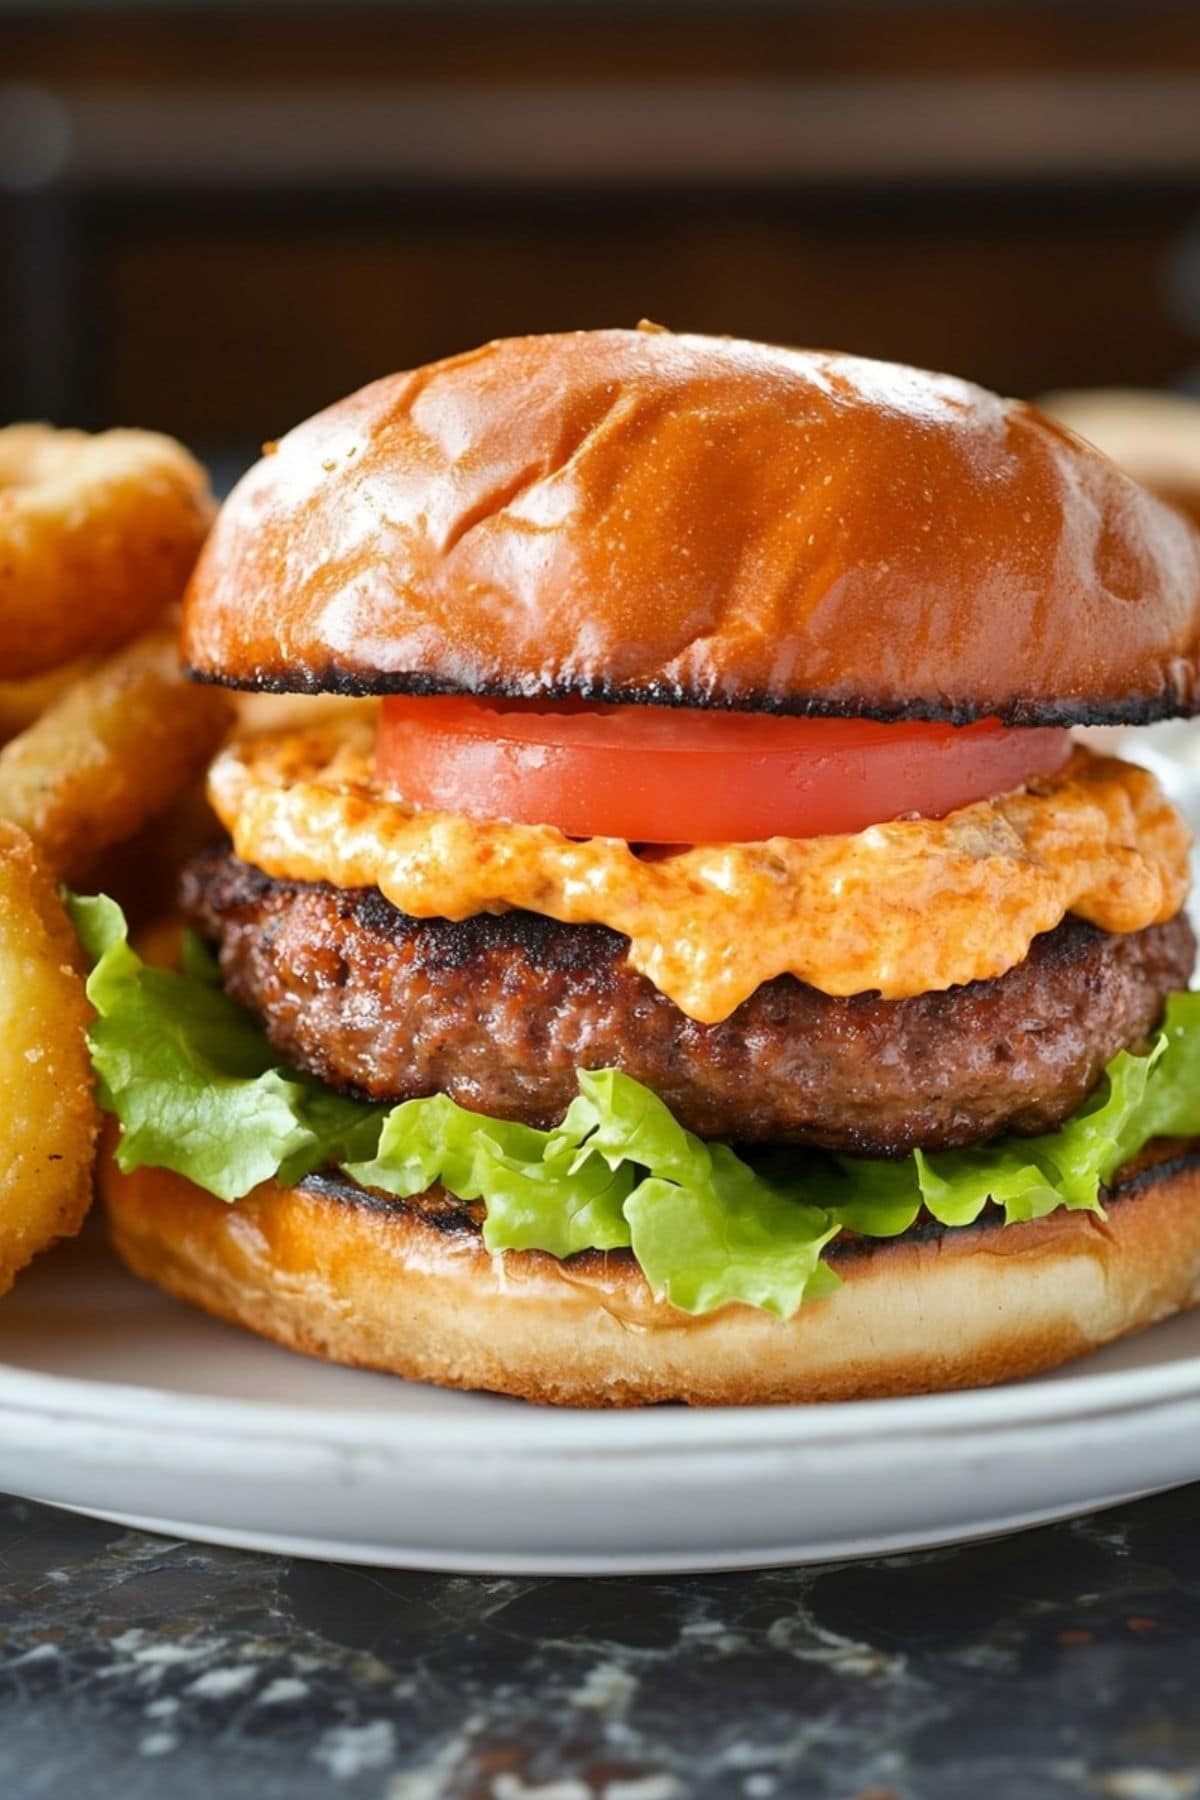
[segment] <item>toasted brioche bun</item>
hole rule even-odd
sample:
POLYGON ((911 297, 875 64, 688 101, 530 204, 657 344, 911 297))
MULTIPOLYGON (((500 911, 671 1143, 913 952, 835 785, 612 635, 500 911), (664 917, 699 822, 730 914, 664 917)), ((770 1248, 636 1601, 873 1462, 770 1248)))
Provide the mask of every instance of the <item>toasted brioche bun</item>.
POLYGON ((1179 514, 1141 490, 1093 447, 1032 409, 951 378, 852 357, 648 330, 588 332, 507 340, 367 387, 290 432, 242 481, 225 507, 194 574, 185 617, 184 656, 196 675, 234 685, 296 691, 530 694, 882 717, 1102 724, 1192 713, 1200 703, 1200 536, 1179 514))
POLYGON ((1066 1210, 1028 1225, 916 1229, 898 1240, 850 1240, 833 1259, 844 1284, 831 1298, 806 1304, 787 1324, 740 1304, 697 1319, 654 1299, 630 1255, 587 1253, 565 1262, 534 1252, 488 1255, 470 1212, 435 1189, 415 1203, 383 1202, 347 1184, 324 1181, 291 1190, 269 1183, 231 1207, 161 1169, 122 1175, 110 1164, 103 1179, 112 1239, 130 1269, 176 1296, 306 1354, 442 1384, 585 1408, 670 1401, 717 1405, 836 1400, 978 1386, 1045 1370, 1193 1304, 1200 1298, 1200 1142, 1158 1147, 1161 1160, 1131 1172, 1110 1197, 1107 1220, 1066 1210))

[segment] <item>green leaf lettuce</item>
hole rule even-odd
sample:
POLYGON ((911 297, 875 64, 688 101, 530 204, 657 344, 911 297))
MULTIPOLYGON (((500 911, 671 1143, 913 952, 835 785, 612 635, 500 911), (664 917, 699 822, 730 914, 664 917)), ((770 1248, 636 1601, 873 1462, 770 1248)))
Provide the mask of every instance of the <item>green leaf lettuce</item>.
POLYGON ((373 1109, 340 1097, 319 1082, 281 1069, 257 1023, 222 991, 210 960, 195 939, 189 942, 181 974, 146 966, 130 947, 122 911, 110 898, 69 898, 71 917, 92 967, 86 991, 97 1015, 88 1036, 102 1107, 118 1116, 122 1130, 115 1157, 123 1170, 152 1165, 178 1172, 225 1201, 236 1200, 262 1181, 278 1176, 293 1183, 317 1167, 336 1161, 373 1137, 373 1109))
POLYGON ((89 1036, 102 1104, 120 1120, 119 1167, 159 1166, 178 1172, 225 1201, 235 1201, 265 1179, 294 1183, 320 1168, 340 1168, 363 1185, 403 1200, 438 1182, 459 1198, 484 1204, 484 1241, 489 1250, 541 1250, 561 1259, 586 1250, 631 1249, 652 1290, 686 1312, 703 1313, 737 1300, 785 1317, 838 1284, 822 1253, 842 1230, 886 1238, 908 1230, 923 1208, 946 1227, 969 1226, 990 1203, 1003 1208, 1006 1223, 1034 1219, 1061 1207, 1101 1212, 1102 1187, 1152 1136, 1200 1136, 1200 994, 1172 994, 1162 1030, 1145 1055, 1118 1054, 1087 1104, 1057 1132, 891 1162, 786 1150, 741 1154, 688 1133, 656 1095, 618 1070, 579 1071, 579 1092, 561 1125, 549 1132, 471 1112, 442 1095, 385 1108, 348 1100, 307 1075, 280 1066, 257 1022, 222 991, 212 957, 194 938, 186 941, 181 973, 147 967, 130 947, 121 910, 108 898, 69 898, 73 921, 92 965, 87 992, 97 1015, 89 1036))

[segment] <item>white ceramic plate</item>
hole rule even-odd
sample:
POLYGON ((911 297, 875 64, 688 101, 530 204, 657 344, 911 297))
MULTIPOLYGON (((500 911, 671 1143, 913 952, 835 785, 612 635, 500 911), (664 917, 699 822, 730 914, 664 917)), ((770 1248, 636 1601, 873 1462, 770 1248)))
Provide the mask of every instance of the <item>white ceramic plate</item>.
POLYGON ((1045 1379, 980 1393, 823 1407, 593 1414, 544 1410, 492 1398, 454 1394, 306 1361, 174 1304, 126 1275, 95 1235, 33 1266, 0 1308, 0 1488, 169 1533, 260 1549, 370 1563, 468 1571, 587 1574, 736 1568, 875 1554, 1003 1532, 1200 1477, 1200 1315, 1174 1321, 1045 1379))
MULTIPOLYGON (((124 1273, 95 1232, 27 1270, 0 1308, 0 1489, 163 1531, 238 1546, 368 1563, 479 1572, 597 1574, 749 1567, 883 1553, 987 1535, 1047 1521, 1200 1478, 1200 1313, 1170 1322, 1040 1380, 977 1393, 823 1407, 590 1414, 536 1409, 492 1397, 455 1394, 307 1361, 175 1304, 124 1273)), ((1200 731, 1167 726, 1120 747, 1152 765, 1200 830, 1200 731)))

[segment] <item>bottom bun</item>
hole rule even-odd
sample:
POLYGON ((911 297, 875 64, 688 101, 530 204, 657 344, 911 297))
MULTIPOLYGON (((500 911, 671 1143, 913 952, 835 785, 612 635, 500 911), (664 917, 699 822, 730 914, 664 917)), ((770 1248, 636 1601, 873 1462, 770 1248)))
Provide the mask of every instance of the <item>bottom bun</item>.
POLYGON ((388 1201, 339 1180, 316 1178, 293 1190, 269 1182, 232 1207, 164 1170, 106 1171, 104 1185, 113 1242, 128 1266, 169 1293, 303 1353, 452 1387, 495 1391, 536 1401, 590 1407, 654 1403, 737 1404, 838 1400, 980 1386, 1045 1370, 1196 1303, 1200 1295, 1200 1141, 1156 1146, 1113 1185, 1106 1218, 1063 1210, 1037 1222, 1004 1227, 993 1221, 955 1230, 923 1224, 896 1240, 843 1240, 830 1257, 844 1283, 830 1298, 808 1303, 787 1323, 740 1304, 694 1318, 654 1299, 630 1254, 589 1252, 562 1263, 542 1252, 488 1254, 475 1215, 436 1189, 412 1202, 388 1201))

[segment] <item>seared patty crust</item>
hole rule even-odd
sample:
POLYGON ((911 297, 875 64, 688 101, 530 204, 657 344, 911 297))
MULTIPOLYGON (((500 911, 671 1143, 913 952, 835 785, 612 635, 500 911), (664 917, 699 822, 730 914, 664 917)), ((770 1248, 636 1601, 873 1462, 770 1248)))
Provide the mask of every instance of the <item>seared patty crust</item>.
POLYGON ((1002 977, 894 1002, 872 994, 831 998, 787 975, 764 984, 725 1021, 705 1026, 689 1018, 627 963, 625 937, 599 925, 567 925, 520 910, 457 921, 412 919, 374 891, 274 880, 221 849, 188 864, 180 893, 185 916, 218 948, 225 988, 259 1018, 281 1057, 341 1090, 388 1102, 443 1092, 472 1110, 542 1126, 558 1122, 576 1091, 576 1069, 618 1066, 662 1097, 682 1123, 704 1138, 805 1143, 853 1154, 901 1156, 913 1149, 964 1146, 1009 1131, 1027 1135, 1056 1128, 1077 1109, 1117 1050, 1141 1044, 1160 1021, 1165 994, 1188 983, 1197 946, 1185 916, 1129 936, 1108 934, 1073 916, 1034 941, 1027 959, 1002 977))

